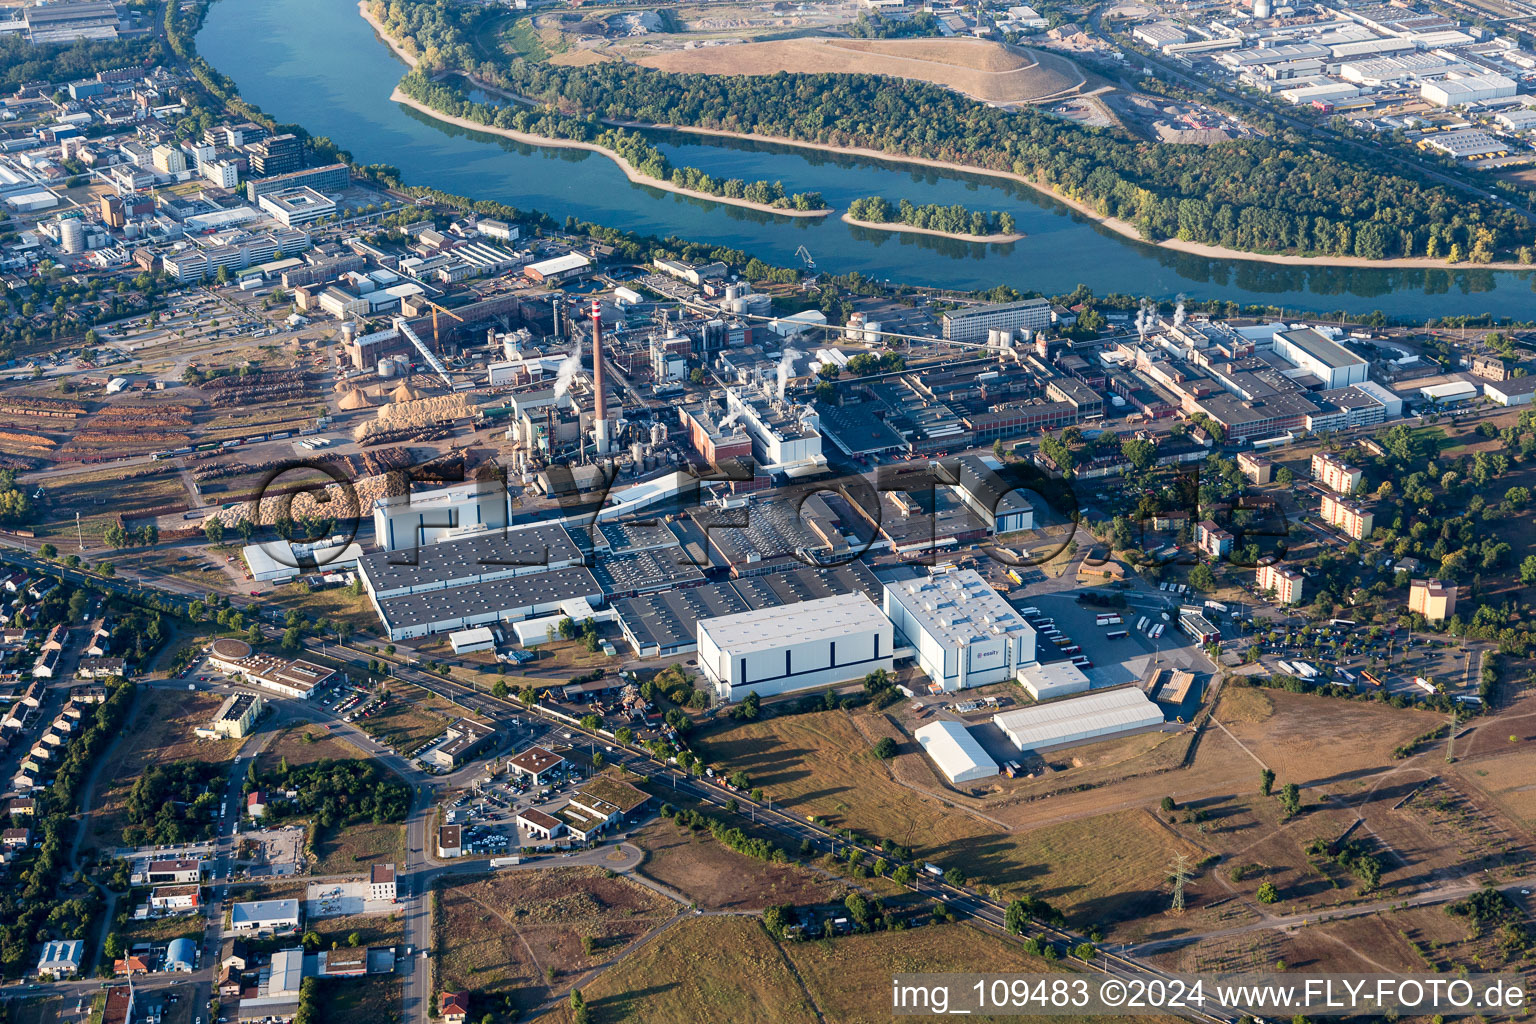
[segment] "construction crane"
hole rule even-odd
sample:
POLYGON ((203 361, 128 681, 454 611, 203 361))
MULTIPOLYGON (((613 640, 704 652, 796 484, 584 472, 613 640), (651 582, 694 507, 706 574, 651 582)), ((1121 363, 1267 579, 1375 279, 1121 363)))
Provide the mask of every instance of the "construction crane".
POLYGON ((794 255, 803 261, 807 270, 815 270, 815 263, 811 254, 803 244, 799 246, 794 255))
POLYGON ((461 323, 465 322, 462 318, 448 309, 430 300, 423 300, 432 311, 433 339, 434 347, 438 353, 442 353, 442 348, 439 327, 439 312, 447 315, 461 323))

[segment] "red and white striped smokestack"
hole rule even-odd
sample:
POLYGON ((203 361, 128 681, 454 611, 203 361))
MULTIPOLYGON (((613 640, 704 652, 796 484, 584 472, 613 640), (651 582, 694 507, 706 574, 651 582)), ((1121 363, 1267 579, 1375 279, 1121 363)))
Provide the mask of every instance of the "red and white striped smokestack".
POLYGON ((595 393, 595 419, 601 422, 606 420, 606 397, 604 385, 604 376, 600 300, 593 298, 591 309, 593 325, 593 382, 595 393))

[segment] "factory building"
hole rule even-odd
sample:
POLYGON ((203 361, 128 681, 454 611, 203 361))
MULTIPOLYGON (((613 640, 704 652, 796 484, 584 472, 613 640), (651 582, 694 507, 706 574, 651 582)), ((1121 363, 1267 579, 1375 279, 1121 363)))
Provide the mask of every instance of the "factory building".
POLYGON ((916 730, 914 736, 924 751, 951 783, 959 784, 997 776, 999 767, 960 721, 944 720, 931 723, 916 730))
POLYGON ((680 407, 678 411, 681 425, 694 449, 707 464, 716 465, 727 459, 751 457, 753 444, 744 429, 733 424, 722 426, 720 417, 714 414, 713 407, 705 402, 697 405, 680 407))
POLYGON ((857 679, 877 670, 893 669, 893 628, 879 608, 861 592, 698 621, 698 664, 723 701, 738 701, 752 691, 763 697, 826 686, 857 679))
POLYGON ((992 533, 1001 534, 1034 529, 1034 508, 1021 491, 1014 487, 999 473, 1000 463, 990 457, 968 455, 942 461, 939 468, 942 475, 953 479, 950 488, 957 497, 987 524, 992 533))
POLYGON ((774 394, 753 394, 740 389, 728 388, 725 392, 729 413, 718 427, 722 430, 736 421, 751 439, 754 457, 765 467, 784 466, 807 462, 820 458, 822 451, 819 417, 813 408, 788 402, 774 394))
POLYGON ((1368 363, 1312 328, 1303 328, 1276 332, 1273 341, 1274 351, 1289 363, 1316 376, 1322 381, 1324 389, 1337 389, 1360 383, 1367 379, 1368 363))
POLYGON ((375 501, 373 511, 376 544, 384 551, 394 551, 432 544, 462 530, 502 530, 511 523, 511 502, 507 487, 499 480, 474 481, 433 490, 380 498, 375 501))
POLYGON ((918 663, 936 689, 948 692, 1005 681, 1016 677, 1022 667, 1036 661, 1036 631, 975 570, 960 570, 933 577, 921 577, 885 585, 884 612, 904 640, 916 650, 918 663))
POLYGON ((1526 376, 1495 382, 1490 381, 1483 384, 1484 394, 1495 403, 1505 407, 1531 404, 1536 392, 1536 376, 1526 376))
POLYGON ((1052 325, 1053 315, 1049 299, 1036 298, 1015 302, 958 309, 945 313, 942 321, 943 339, 955 341, 972 341, 986 339, 992 330, 1040 330, 1052 325))
POLYGON ((995 715, 992 721, 1020 751, 1047 749, 1107 738, 1158 726, 1164 722, 1162 713, 1143 691, 1134 686, 1109 690, 995 715))
POLYGON ((1438 106, 1449 107, 1480 103, 1490 100, 1516 96, 1518 82, 1501 74, 1486 74, 1456 75, 1442 79, 1421 83, 1420 94, 1423 99, 1438 106))

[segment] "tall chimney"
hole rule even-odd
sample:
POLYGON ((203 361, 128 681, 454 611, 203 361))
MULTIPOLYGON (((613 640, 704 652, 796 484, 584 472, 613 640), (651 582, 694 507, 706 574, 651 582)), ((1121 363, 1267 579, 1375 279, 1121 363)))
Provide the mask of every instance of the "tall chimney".
POLYGON ((595 415, 598 420, 606 420, 606 399, 604 387, 604 375, 601 324, 601 308, 600 301, 594 297, 591 308, 593 336, 593 381, 595 393, 595 415))
POLYGON ((594 419, 594 442, 598 456, 609 454, 609 427, 607 417, 606 396, 604 384, 604 360, 602 344, 601 319, 601 301, 594 297, 591 308, 593 336, 593 383, 595 394, 594 419))

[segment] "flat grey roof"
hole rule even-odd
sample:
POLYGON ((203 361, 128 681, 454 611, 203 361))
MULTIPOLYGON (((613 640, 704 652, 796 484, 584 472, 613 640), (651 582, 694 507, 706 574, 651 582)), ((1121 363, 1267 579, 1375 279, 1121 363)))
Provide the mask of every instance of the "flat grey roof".
POLYGON ((1279 332, 1278 336, 1335 369, 1362 364, 1365 360, 1355 355, 1311 328, 1303 328, 1298 330, 1279 332))
POLYGON ((379 601, 389 628, 398 629, 494 613, 500 615, 539 605, 555 603, 576 597, 602 598, 602 590, 591 572, 584 567, 576 566, 419 593, 399 595, 379 601))
POLYGON ((737 580, 731 584, 750 610, 773 607, 860 591, 878 604, 882 600, 883 586, 868 565, 860 560, 841 565, 822 568, 809 567, 737 580))
POLYGON ((664 648, 695 643, 698 620, 747 611, 749 607, 730 583, 718 583, 682 590, 675 590, 615 601, 613 607, 626 631, 643 648, 653 646, 664 648))
POLYGON ((388 591, 404 587, 424 587, 443 584, 456 579, 505 575, 519 568, 564 565, 582 561, 581 552, 564 527, 558 524, 539 524, 518 529, 495 530, 465 538, 396 551, 368 553, 359 559, 359 567, 367 576, 376 591, 388 591))
POLYGON ((622 552, 678 546, 680 541, 664 522, 651 520, 634 520, 630 521, 606 522, 599 525, 598 529, 614 555, 622 552))
POLYGON ((1536 375, 1529 375, 1522 377, 1509 378, 1502 381, 1484 383, 1485 389, 1490 389, 1506 396, 1512 396, 1536 393, 1536 375))
POLYGON ((823 434, 851 456, 866 455, 906 447, 906 441, 878 415, 876 410, 882 408, 874 403, 859 403, 839 407, 818 402, 816 408, 821 420, 823 434))
POLYGON ((1016 309, 1032 308, 1042 306, 1049 307, 1049 300, 1045 298, 1033 298, 1015 302, 985 305, 948 311, 944 315, 945 319, 954 320, 977 316, 985 316, 1010 311, 1016 309))
POLYGON ((619 555, 604 555, 596 557, 593 573, 604 594, 639 592, 696 584, 704 581, 704 575, 681 547, 656 550, 641 550, 619 555))
POLYGON ((784 494, 770 491, 763 497, 738 508, 693 508, 687 513, 708 537, 711 544, 727 564, 740 568, 782 556, 792 556, 797 549, 804 548, 832 552, 834 546, 814 532, 784 494))

